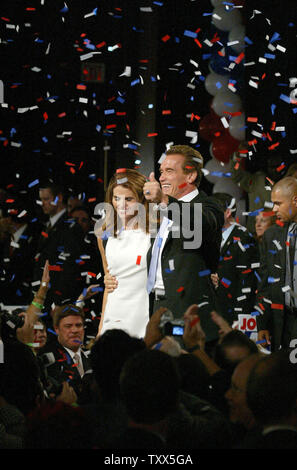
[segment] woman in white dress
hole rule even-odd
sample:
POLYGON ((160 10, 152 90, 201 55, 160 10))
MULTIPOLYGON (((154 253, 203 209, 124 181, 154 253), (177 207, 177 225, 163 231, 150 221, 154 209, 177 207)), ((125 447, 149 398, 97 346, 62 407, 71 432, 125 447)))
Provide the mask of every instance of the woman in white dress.
POLYGON ((98 240, 98 244, 101 254, 106 278, 114 281, 114 290, 105 288, 103 300, 101 319, 98 332, 98 336, 103 334, 107 329, 122 329, 132 336, 142 338, 144 337, 146 326, 149 319, 149 300, 146 287, 147 281, 147 264, 146 257, 150 244, 148 217, 148 203, 143 195, 143 186, 147 179, 134 169, 119 169, 111 179, 106 194, 106 202, 111 205, 113 209, 110 214, 106 214, 106 221, 102 228, 102 233, 98 240))

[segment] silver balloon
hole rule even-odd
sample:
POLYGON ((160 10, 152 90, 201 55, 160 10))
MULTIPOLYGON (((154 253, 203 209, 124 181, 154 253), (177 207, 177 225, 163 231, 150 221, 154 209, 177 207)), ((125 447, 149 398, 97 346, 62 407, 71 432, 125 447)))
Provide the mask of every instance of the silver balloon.
POLYGON ((210 94, 214 96, 219 92, 228 90, 229 76, 225 76, 217 74, 212 72, 212 73, 208 74, 206 78, 204 83, 205 87, 209 94, 210 94))
POLYGON ((219 29, 223 31, 229 31, 235 26, 242 23, 242 17, 240 12, 238 8, 233 8, 227 9, 226 5, 218 5, 214 10, 212 16, 212 23, 219 29))
POLYGON ((213 194, 218 193, 222 193, 220 192, 226 193, 234 197, 237 201, 241 199, 243 195, 243 191, 230 179, 232 178, 220 178, 215 184, 213 188, 213 194))
POLYGON ((235 51, 239 53, 243 51, 245 47, 245 40, 244 42, 245 34, 245 26, 241 24, 238 24, 233 27, 230 32, 228 38, 228 42, 231 43, 235 41, 239 41, 235 44, 231 45, 231 46, 235 51))
POLYGON ((244 141, 246 137, 246 126, 245 115, 242 113, 241 115, 232 117, 229 123, 229 132, 231 136, 240 141, 244 141))
POLYGON ((213 158, 207 162, 203 170, 202 170, 205 177, 210 183, 214 184, 223 178, 223 179, 227 179, 223 175, 230 172, 230 163, 225 164, 221 164, 219 161, 214 158, 213 158))
POLYGON ((222 91, 217 94, 214 98, 211 106, 216 114, 220 116, 228 116, 228 113, 232 113, 240 111, 242 108, 242 104, 240 96, 230 91, 222 91))

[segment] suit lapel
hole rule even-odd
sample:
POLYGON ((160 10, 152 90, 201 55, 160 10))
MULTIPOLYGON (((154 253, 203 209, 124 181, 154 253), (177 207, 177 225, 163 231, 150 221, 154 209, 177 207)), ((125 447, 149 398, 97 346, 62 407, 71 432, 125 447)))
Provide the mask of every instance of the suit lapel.
MULTIPOLYGON (((187 204, 193 203, 191 204, 198 202, 202 202, 204 198, 205 194, 203 192, 199 192, 199 194, 190 201, 186 203, 189 203, 187 204)), ((169 230, 169 232, 163 248, 163 252, 166 248, 166 247, 171 240, 173 240, 172 234, 172 230, 169 230)), ((179 216, 181 217, 180 220, 182 224, 182 214, 179 216)), ((182 227, 180 227, 180 230, 182 230, 182 227)), ((179 202, 183 202, 185 201, 181 201, 179 202)), ((174 201, 169 201, 172 202, 174 201)))
POLYGON ((287 226, 283 229, 285 230, 281 230, 280 237, 280 245, 282 246, 282 250, 278 250, 280 251, 280 266, 282 266, 283 267, 282 272, 283 279, 283 283, 285 282, 286 270, 286 247, 287 247, 286 243, 288 231, 288 226, 287 226))
POLYGON ((237 237, 240 238, 241 236, 240 232, 236 226, 234 226, 226 241, 221 250, 221 255, 222 257, 225 256, 226 252, 228 251, 229 247, 233 245, 234 242, 233 237, 237 237))
POLYGON ((88 372, 86 371, 89 370, 90 370, 90 364, 88 358, 83 351, 81 351, 81 355, 83 367, 84 373, 88 372))

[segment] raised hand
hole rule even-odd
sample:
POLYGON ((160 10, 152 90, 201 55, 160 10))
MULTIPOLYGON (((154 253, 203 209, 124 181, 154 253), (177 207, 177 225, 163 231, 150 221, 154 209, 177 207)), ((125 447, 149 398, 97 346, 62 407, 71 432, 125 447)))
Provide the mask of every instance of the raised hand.
POLYGON ((187 310, 184 315, 185 326, 184 329, 183 341, 187 348, 191 348, 197 345, 201 348, 200 349, 204 350, 206 337, 205 333, 201 326, 200 321, 198 314, 198 309, 197 305, 191 305, 187 310))
POLYGON ((151 172, 149 176, 149 181, 146 182, 143 187, 143 192, 145 197, 149 202, 160 203, 164 198, 164 196, 162 192, 161 187, 159 183, 155 178, 154 172, 151 172))
POLYGON ((159 326, 162 314, 168 310, 164 307, 160 307, 159 309, 155 311, 153 315, 151 317, 146 327, 145 338, 144 336, 144 341, 147 347, 151 347, 155 344, 159 342, 163 337, 162 333, 159 326))
POLYGON ((211 314, 211 318, 214 323, 219 327, 219 334, 221 338, 226 334, 233 330, 232 329, 232 328, 224 318, 216 312, 212 310, 211 314))
POLYGON ((43 286, 48 285, 50 281, 49 268, 49 262, 47 259, 46 262, 44 266, 43 273, 41 281, 41 285, 43 286))

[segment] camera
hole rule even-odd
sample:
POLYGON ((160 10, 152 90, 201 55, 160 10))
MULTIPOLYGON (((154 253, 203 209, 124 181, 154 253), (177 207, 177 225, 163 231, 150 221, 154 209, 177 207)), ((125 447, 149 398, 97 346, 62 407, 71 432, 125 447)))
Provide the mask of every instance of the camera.
POLYGON ((51 353, 45 353, 37 356, 37 358, 40 370, 40 378, 47 396, 49 398, 50 394, 54 394, 56 396, 60 395, 63 387, 62 383, 58 381, 52 377, 48 375, 48 367, 56 362, 54 354, 50 352, 51 353))
POLYGON ((9 313, 9 312, 5 310, 1 310, 0 313, 1 335, 2 339, 4 340, 15 339, 16 335, 16 330, 24 325, 24 319, 23 317, 18 315, 18 313, 20 313, 24 310, 20 309, 16 309, 11 313, 9 313))
POLYGON ((174 319, 173 315, 171 311, 167 309, 167 311, 162 315, 159 326, 163 335, 166 336, 173 336, 182 338, 184 331, 184 320, 182 319, 174 319))

